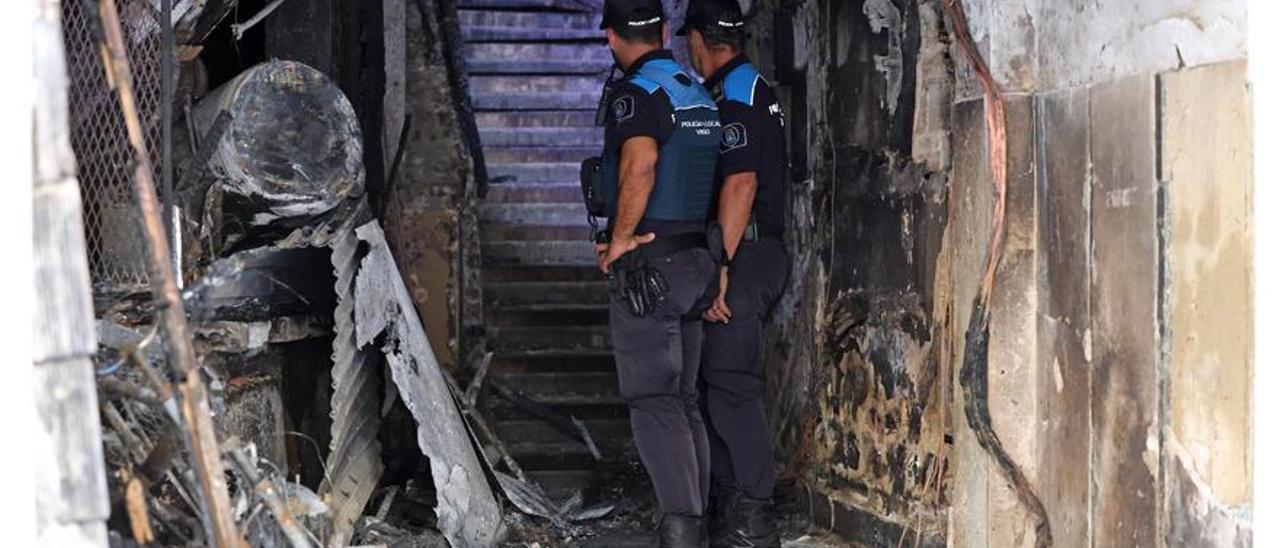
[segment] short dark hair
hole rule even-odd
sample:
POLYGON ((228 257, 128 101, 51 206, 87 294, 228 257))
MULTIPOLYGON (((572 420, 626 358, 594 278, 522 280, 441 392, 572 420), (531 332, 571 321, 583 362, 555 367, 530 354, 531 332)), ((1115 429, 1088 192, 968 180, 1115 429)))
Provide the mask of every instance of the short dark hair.
POLYGON ((722 47, 728 47, 736 52, 742 50, 745 43, 746 35, 741 27, 729 28, 709 25, 705 28, 697 28, 708 48, 714 49, 718 49, 722 47))
POLYGON ((656 23, 637 26, 631 26, 624 23, 616 25, 612 28, 618 36, 625 41, 633 43, 641 43, 653 45, 661 45, 662 39, 662 23, 656 23))

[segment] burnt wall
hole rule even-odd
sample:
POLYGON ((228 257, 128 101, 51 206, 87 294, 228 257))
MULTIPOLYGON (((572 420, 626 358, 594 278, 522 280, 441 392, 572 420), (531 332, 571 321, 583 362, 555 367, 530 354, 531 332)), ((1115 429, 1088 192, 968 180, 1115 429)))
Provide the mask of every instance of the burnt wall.
POLYGON ((987 258, 994 200, 988 127, 991 110, 950 32, 939 1, 808 1, 759 4, 754 54, 779 86, 788 118, 791 173, 787 242, 795 259, 790 288, 772 320, 768 350, 769 406, 781 459, 805 487, 811 518, 869 545, 893 544, 914 528, 929 542, 962 546, 1030 546, 1047 530, 1057 545, 1238 545, 1250 542, 1252 324, 1250 318, 1250 105, 1243 74, 1243 2, 1141 1, 1120 11, 1085 1, 964 1, 973 38, 1004 91, 1007 187, 1002 260, 994 274, 983 401, 965 401, 958 383, 966 326, 987 258), (1000 450, 981 445, 965 413, 969 402, 987 409, 1000 450), (1029 481, 1027 488, 1012 488, 997 451, 1029 481), (1048 529, 1041 528, 1025 499, 1044 505, 1048 529))
MULTIPOLYGON (((971 28, 1005 93, 1009 186, 1008 233, 993 295, 988 396, 992 424, 1011 459, 1028 479, 1030 492, 1044 506, 1054 545, 1248 545, 1252 479, 1250 377, 1253 371, 1251 310, 1251 206, 1249 100, 1243 69, 1244 2, 1136 1, 1120 7, 1075 1, 969 2, 971 28)), ((1035 542, 1035 521, 967 428, 957 422, 952 489, 956 545, 1027 546, 1035 542)), ((952 116, 954 228, 960 237, 986 225, 982 200, 991 195, 984 135, 987 112, 970 71, 957 67, 958 95, 952 116)), ((973 283, 967 266, 956 271, 957 296, 973 283)), ((962 244, 957 249, 957 264, 973 250, 962 244)))
POLYGON ((468 277, 478 275, 478 240, 475 213, 478 176, 465 133, 457 99, 455 75, 450 65, 452 56, 451 5, 440 0, 404 0, 402 10, 404 32, 397 35, 403 42, 404 109, 398 122, 407 127, 402 163, 388 184, 384 222, 388 239, 437 357, 447 367, 456 367, 463 353, 464 325, 478 324, 479 283, 468 277))
POLYGON ((769 348, 770 417, 789 472, 808 487, 818 521, 838 515, 860 516, 856 536, 866 542, 896 542, 903 527, 923 529, 931 543, 946 537, 936 511, 941 503, 948 434, 948 383, 939 381, 944 333, 938 327, 939 298, 950 293, 936 289, 947 216, 947 146, 915 137, 945 131, 949 85, 920 94, 917 81, 950 71, 937 5, 906 0, 859 1, 812 1, 801 4, 764 3, 756 33, 767 37, 754 53, 779 84, 789 125, 791 173, 788 245, 795 259, 791 285, 772 321, 769 348))

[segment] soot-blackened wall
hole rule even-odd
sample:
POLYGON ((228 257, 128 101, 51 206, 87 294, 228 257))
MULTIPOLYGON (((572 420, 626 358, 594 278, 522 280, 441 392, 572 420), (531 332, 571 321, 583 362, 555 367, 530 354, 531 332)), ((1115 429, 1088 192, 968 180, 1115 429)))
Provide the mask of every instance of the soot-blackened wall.
POLYGON ((757 57, 779 85, 788 118, 792 167, 788 244, 796 260, 790 287, 772 321, 769 349, 770 410, 781 456, 807 489, 806 507, 815 521, 871 545, 896 545, 904 533, 918 532, 926 544, 1027 546, 1052 539, 1055 545, 1248 544, 1251 466, 1250 252, 1249 99, 1243 74, 1243 2, 1138 1, 1127 7, 1084 1, 961 0, 976 47, 1003 89, 1005 156, 994 160, 1008 172, 1004 241, 990 301, 989 350, 978 403, 956 383, 972 303, 987 260, 993 207, 991 114, 970 62, 961 56, 941 0, 810 0, 756 5, 757 57), (982 407, 1001 447, 978 442, 966 404, 982 407), (1027 478, 1027 485, 1011 488, 1010 469, 1027 478))
POLYGON ((934 509, 941 503, 948 437, 948 382, 939 373, 946 355, 938 322, 949 299, 935 290, 947 211, 948 144, 943 138, 950 95, 949 60, 937 5, 909 0, 870 0, 764 4, 757 32, 769 38, 757 53, 779 82, 790 127, 792 173, 788 243, 795 260, 790 288, 774 316, 769 347, 770 410, 780 448, 792 473, 806 484, 814 520, 844 529, 858 522, 862 540, 896 543, 904 527, 922 529, 930 542, 939 542, 943 534, 934 509), (941 85, 921 94, 917 84, 922 80, 941 85))

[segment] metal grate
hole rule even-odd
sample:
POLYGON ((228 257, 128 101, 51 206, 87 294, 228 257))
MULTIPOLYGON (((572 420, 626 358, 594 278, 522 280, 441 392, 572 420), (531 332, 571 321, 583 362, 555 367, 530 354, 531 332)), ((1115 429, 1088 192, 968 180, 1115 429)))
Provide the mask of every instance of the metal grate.
MULTIPOLYGON (((71 142, 77 161, 77 174, 83 195, 87 250, 95 294, 125 293, 144 289, 147 282, 145 248, 137 219, 139 214, 131 190, 132 161, 122 114, 114 91, 108 84, 98 46, 97 19, 85 9, 98 3, 81 0, 64 0, 62 19, 70 83, 69 96, 71 142)), ((123 26, 139 113, 143 123, 147 147, 155 166, 160 166, 161 134, 161 83, 159 10, 148 0, 117 0, 123 26)))

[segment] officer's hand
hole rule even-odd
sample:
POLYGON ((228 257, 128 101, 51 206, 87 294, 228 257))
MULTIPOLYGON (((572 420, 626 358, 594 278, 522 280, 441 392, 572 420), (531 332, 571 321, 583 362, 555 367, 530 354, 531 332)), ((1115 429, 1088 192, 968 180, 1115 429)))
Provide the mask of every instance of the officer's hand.
POLYGON ((727 267, 720 267, 720 290, 718 295, 711 306, 703 315, 704 320, 708 321, 724 323, 728 324, 733 314, 727 304, 727 292, 729 279, 727 267))
POLYGON ((607 244, 597 244, 597 252, 599 268, 603 272, 608 274, 610 265, 624 254, 633 250, 644 244, 651 242, 656 238, 656 234, 651 233, 640 235, 633 235, 622 238, 616 238, 607 244))

